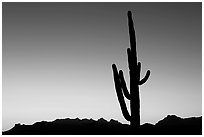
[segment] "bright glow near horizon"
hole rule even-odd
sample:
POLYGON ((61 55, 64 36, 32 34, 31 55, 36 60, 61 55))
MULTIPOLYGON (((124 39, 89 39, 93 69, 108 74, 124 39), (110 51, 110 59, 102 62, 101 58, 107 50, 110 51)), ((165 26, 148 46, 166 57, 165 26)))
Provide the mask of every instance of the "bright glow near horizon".
POLYGON ((174 114, 181 117, 202 116, 202 89, 201 85, 202 63, 202 38, 201 40, 202 28, 201 3, 3 3, 2 6, 2 62, 2 89, 2 113, 3 131, 12 128, 15 123, 20 123, 31 124, 37 121, 45 120, 50 121, 61 118, 87 118, 98 119, 102 117, 107 120, 114 119, 124 123, 128 123, 123 117, 115 91, 111 65, 115 63, 119 69, 123 69, 128 86, 129 85, 126 48, 129 47, 129 42, 126 11, 132 10, 137 34, 138 46, 137 44, 138 59, 142 64, 142 72, 141 77, 143 77, 147 69, 151 69, 151 75, 147 82, 140 87, 141 111, 141 124, 146 123, 155 123, 169 114, 174 114))

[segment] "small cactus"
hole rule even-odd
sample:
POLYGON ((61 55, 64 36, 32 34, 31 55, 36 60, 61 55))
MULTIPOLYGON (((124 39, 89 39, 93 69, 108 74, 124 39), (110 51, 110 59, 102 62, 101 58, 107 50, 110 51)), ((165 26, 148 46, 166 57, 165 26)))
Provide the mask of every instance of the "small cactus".
POLYGON ((128 11, 128 22, 129 30, 130 44, 130 48, 127 49, 128 60, 130 80, 130 91, 127 89, 125 80, 123 75, 123 71, 121 69, 118 74, 118 72, 117 68, 115 64, 112 65, 114 79, 115 83, 115 87, 117 95, 124 118, 128 121, 130 121, 130 125, 135 128, 138 128, 140 125, 140 106, 139 89, 139 85, 141 85, 145 83, 148 79, 150 75, 150 70, 147 71, 145 77, 141 80, 140 81, 141 63, 137 61, 136 42, 136 38, 135 34, 134 25, 133 23, 131 11, 128 11), (130 104, 131 116, 128 111, 125 103, 124 96, 129 100, 130 100, 130 104))

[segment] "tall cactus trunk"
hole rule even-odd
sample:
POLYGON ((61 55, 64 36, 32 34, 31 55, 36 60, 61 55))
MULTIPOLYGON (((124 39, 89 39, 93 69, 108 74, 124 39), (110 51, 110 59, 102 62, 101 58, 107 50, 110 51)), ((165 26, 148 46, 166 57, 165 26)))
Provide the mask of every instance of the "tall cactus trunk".
POLYGON ((139 127, 140 125, 140 103, 139 92, 139 88, 138 86, 134 86, 136 87, 131 91, 130 92, 131 96, 135 97, 131 99, 130 102, 131 118, 130 125, 135 128, 139 127))
POLYGON ((140 104, 139 89, 139 85, 141 85, 145 83, 149 77, 150 75, 150 71, 148 70, 144 78, 141 81, 140 79, 141 63, 137 61, 136 43, 136 39, 133 21, 132 19, 132 15, 130 11, 128 11, 128 22, 129 30, 130 44, 130 48, 127 49, 129 70, 130 80, 130 91, 127 89, 125 80, 124 79, 123 72, 121 69, 118 74, 118 72, 117 68, 115 64, 112 65, 114 79, 115 83, 115 87, 118 99, 121 107, 122 113, 126 120, 131 122, 130 123, 131 127, 135 129, 135 128, 139 128, 140 124, 140 104), (124 95, 129 101, 130 99, 130 115, 128 111, 124 100, 124 95))
POLYGON ((132 127, 139 127, 140 125, 140 106, 139 91, 139 87, 137 81, 139 81, 139 76, 137 76, 137 61, 136 42, 136 38, 135 34, 134 25, 132 18, 131 12, 129 10, 128 12, 128 19, 129 33, 130 43, 131 51, 130 56, 128 56, 129 63, 129 67, 130 83, 130 91, 131 97, 132 97, 130 101, 131 119, 130 123, 132 127), (130 65, 131 64, 133 65, 130 65))

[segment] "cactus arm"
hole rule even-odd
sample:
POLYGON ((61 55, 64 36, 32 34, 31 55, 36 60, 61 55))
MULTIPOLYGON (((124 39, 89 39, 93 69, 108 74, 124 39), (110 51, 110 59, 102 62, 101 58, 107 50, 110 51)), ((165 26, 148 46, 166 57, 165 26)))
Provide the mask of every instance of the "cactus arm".
POLYGON ((140 77, 141 69, 141 63, 139 61, 136 67, 137 80, 138 81, 140 81, 140 77))
POLYGON ((128 91, 125 80, 124 79, 123 71, 121 70, 120 69, 119 74, 121 85, 121 87, 123 91, 125 97, 129 100, 130 100, 130 93, 128 91))
POLYGON ((141 80, 139 81, 139 85, 141 85, 145 83, 148 79, 150 75, 150 71, 149 69, 146 73, 145 77, 141 80))
POLYGON ((123 94, 121 88, 119 77, 116 65, 114 63, 112 66, 114 79, 115 82, 115 86, 116 92, 119 102, 122 112, 123 115, 126 120, 129 121, 131 120, 131 117, 129 113, 128 112, 125 102, 123 94))

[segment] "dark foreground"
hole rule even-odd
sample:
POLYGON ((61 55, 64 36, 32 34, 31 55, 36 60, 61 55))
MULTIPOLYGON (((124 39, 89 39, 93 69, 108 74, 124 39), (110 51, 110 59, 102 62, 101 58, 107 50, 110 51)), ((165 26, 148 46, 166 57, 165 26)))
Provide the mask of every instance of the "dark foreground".
POLYGON ((202 117, 195 117, 183 119, 178 117, 174 115, 170 115, 172 116, 168 116, 154 125, 146 123, 146 124, 141 125, 139 129, 136 130, 131 128, 130 126, 126 124, 122 124, 117 121, 113 120, 107 121, 102 118, 97 121, 90 119, 83 119, 81 120, 77 118, 78 119, 58 119, 54 121, 50 122, 45 122, 45 121, 34 123, 36 124, 30 125, 25 125, 17 124, 10 130, 6 131, 1 134, 6 135, 201 135, 202 133, 202 117))

